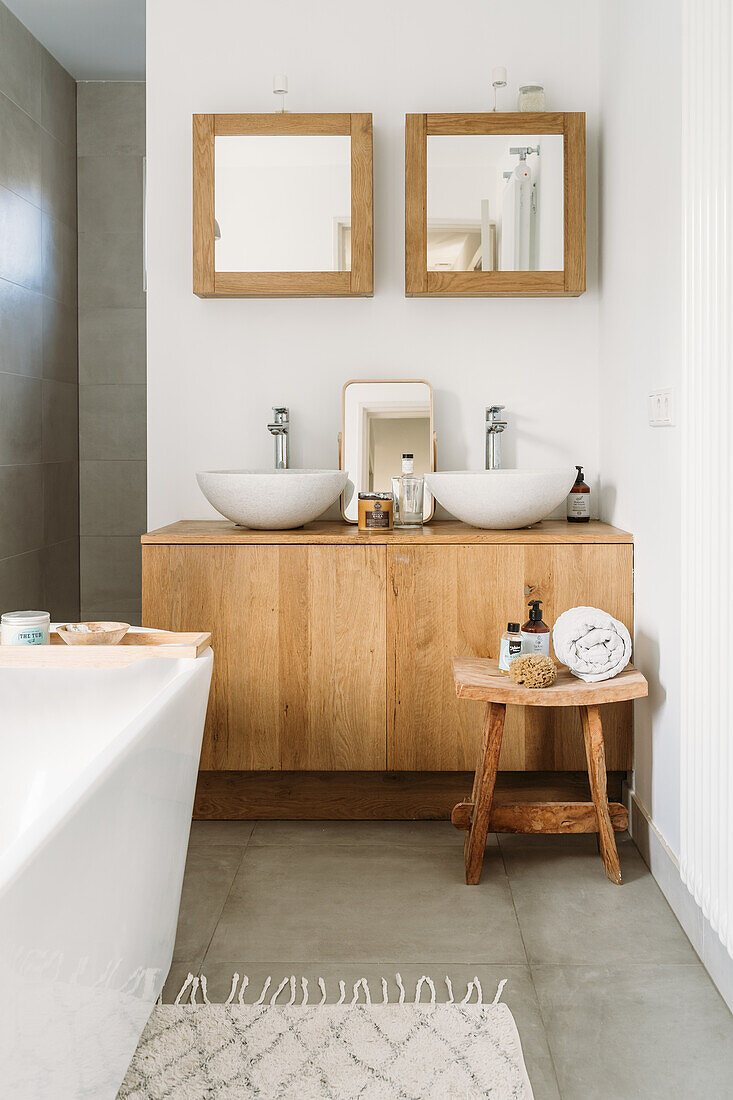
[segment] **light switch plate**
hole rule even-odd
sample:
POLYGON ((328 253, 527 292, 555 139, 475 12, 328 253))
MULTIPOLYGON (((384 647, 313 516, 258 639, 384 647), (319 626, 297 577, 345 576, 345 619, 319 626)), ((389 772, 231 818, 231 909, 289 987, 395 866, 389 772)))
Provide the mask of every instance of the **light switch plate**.
POLYGON ((648 394, 648 413, 649 425, 656 427, 673 426, 675 422, 674 388, 667 388, 654 391, 648 394))

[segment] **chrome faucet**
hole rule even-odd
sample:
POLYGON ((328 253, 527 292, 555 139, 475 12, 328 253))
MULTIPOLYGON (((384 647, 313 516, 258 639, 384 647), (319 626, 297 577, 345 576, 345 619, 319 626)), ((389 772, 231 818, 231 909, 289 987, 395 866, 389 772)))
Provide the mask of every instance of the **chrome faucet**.
POLYGON ((268 429, 275 439, 275 469, 289 469, 289 408, 278 406, 273 408, 273 422, 267 425, 268 429))
POLYGON ((507 422, 499 417, 506 406, 493 405, 485 408, 486 426, 486 470, 501 470, 501 434, 507 426, 507 422))

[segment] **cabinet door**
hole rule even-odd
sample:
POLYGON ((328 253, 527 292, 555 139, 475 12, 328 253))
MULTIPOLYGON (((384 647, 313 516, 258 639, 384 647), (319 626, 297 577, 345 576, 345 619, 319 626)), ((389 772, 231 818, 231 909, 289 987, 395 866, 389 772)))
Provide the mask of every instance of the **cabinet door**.
MULTIPOLYGON (((498 656, 499 639, 508 621, 526 620, 528 598, 542 598, 545 620, 551 625, 561 612, 575 605, 599 605, 632 628, 633 547, 623 544, 579 545, 524 545, 417 546, 388 548, 388 646, 395 659, 388 661, 388 768, 398 770, 473 770, 476 763, 484 704, 456 698, 451 665, 452 655, 498 656)), ((585 760, 581 728, 575 708, 508 708, 500 765, 501 770, 584 770, 585 760)), ((631 767, 631 703, 603 707, 608 767, 613 771, 631 767)))
POLYGON ((385 729, 385 556, 383 547, 283 545, 148 546, 143 553, 143 614, 146 622, 174 630, 211 629, 214 654, 214 671, 201 763, 202 770, 383 770, 386 764, 385 729))

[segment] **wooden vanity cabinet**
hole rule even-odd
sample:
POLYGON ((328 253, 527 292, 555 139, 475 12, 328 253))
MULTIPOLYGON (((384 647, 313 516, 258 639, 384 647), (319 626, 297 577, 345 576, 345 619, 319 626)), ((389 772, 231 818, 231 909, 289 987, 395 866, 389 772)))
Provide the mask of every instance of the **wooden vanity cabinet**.
MULTIPOLYGON (((528 531, 484 532, 456 523, 435 523, 418 532, 365 535, 346 524, 322 523, 287 532, 245 531, 223 521, 178 523, 143 537, 143 621, 150 626, 179 630, 210 630, 213 636, 214 672, 201 764, 206 772, 470 772, 476 764, 482 705, 456 699, 451 671, 452 655, 497 656, 500 636, 509 620, 525 619, 528 599, 540 598, 548 624, 570 606, 589 604, 604 608, 633 628, 633 547, 630 535, 595 521, 582 526, 548 521, 528 531)), ((542 708, 509 708, 500 763, 502 771, 583 771, 585 764, 582 734, 574 710, 542 708)), ((608 770, 626 770, 632 764, 632 714, 630 702, 607 707, 604 723, 608 770)))
MULTIPOLYGON (((509 621, 526 620, 528 599, 543 599, 543 617, 551 625, 561 612, 577 605, 599 606, 632 627, 633 607, 633 546, 621 544, 550 545, 528 542, 522 545, 453 545, 387 547, 388 639, 388 678, 387 751, 389 768, 400 771, 472 771, 478 754, 484 704, 456 699, 450 656, 455 655, 498 657, 499 639, 509 621)), ((580 722, 575 708, 508 708, 499 767, 504 771, 580 771, 586 766, 580 722)), ((608 770, 623 770, 632 766, 631 703, 620 703, 603 709, 608 770)))
POLYGON ((144 546, 143 554, 143 618, 172 629, 175 623, 205 622, 212 635, 214 669, 201 764, 201 770, 298 771, 384 770, 385 766, 385 720, 386 566, 383 546, 229 544, 144 546))

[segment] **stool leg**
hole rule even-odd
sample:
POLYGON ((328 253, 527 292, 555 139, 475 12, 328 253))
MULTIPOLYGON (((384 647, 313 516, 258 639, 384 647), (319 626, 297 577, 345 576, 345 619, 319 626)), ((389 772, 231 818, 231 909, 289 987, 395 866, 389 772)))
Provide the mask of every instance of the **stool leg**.
POLYGON ((465 838, 464 851, 466 883, 470 885, 478 884, 480 880, 497 771, 501 747, 506 708, 505 704, 487 703, 484 722, 481 752, 475 774, 472 797, 473 807, 470 827, 465 838))
POLYGON ((608 878, 617 885, 622 883, 618 853, 608 807, 606 766, 603 733, 599 706, 580 706, 580 712, 583 730, 588 772, 592 797, 596 810, 598 825, 598 840, 601 857, 608 878))

